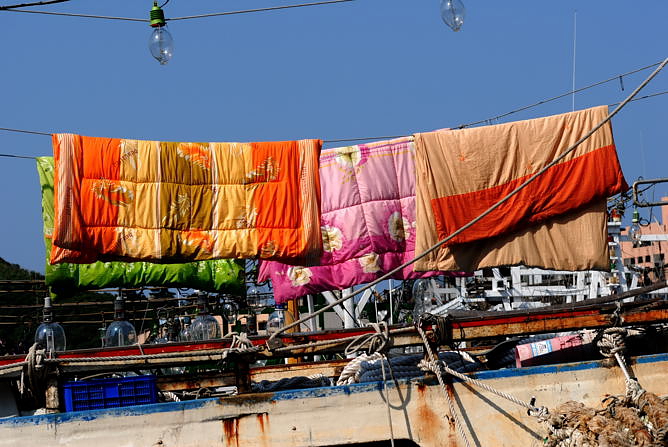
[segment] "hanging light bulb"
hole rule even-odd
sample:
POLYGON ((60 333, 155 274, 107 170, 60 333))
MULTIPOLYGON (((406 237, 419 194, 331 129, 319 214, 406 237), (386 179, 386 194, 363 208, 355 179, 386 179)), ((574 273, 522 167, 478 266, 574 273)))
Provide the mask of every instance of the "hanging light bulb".
POLYGON ((130 322, 125 319, 124 306, 124 301, 123 296, 119 294, 114 303, 114 320, 108 327, 105 334, 104 346, 109 347, 128 346, 136 344, 137 340, 136 332, 134 327, 130 322))
POLYGON ((198 315, 194 320, 190 327, 190 336, 192 340, 207 340, 220 338, 220 328, 217 320, 207 312, 207 295, 202 292, 198 292, 197 303, 198 315))
POLYGON ((150 12, 150 24, 153 29, 149 41, 149 49, 153 57, 160 62, 161 65, 166 65, 172 57, 173 53, 173 39, 166 27, 166 23, 163 11, 156 0, 150 12))
POLYGON ((465 14, 465 8, 461 0, 441 0, 440 9, 441 13, 441 17, 445 24, 449 26, 452 30, 456 32, 460 30, 464 22, 465 14))
POLYGON ((43 317, 43 322, 37 329, 35 335, 35 342, 40 348, 45 349, 48 356, 52 357, 54 352, 66 350, 66 340, 64 330, 61 325, 53 321, 51 301, 50 297, 46 296, 44 300, 43 317))
POLYGON ((182 320, 182 324, 181 326, 182 328, 179 335, 179 341, 184 342, 193 340, 192 339, 192 335, 190 329, 191 321, 190 317, 186 316, 184 316, 182 320))
POLYGON ((285 304, 276 304, 275 309, 273 313, 269 315, 267 322, 266 329, 269 334, 272 334, 276 332, 280 329, 285 326, 285 314, 286 308, 285 304))
POLYGON ((634 247, 639 247, 641 240, 641 234, 640 219, 638 209, 634 209, 632 217, 632 224, 629 231, 629 236, 632 242, 634 247))

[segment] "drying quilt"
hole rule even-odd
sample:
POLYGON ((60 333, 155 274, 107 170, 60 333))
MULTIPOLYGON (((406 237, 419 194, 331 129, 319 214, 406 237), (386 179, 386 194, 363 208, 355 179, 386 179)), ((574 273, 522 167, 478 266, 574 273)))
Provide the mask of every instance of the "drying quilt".
MULTIPOLYGON (((372 281, 414 257, 415 227, 415 183, 414 144, 411 137, 323 150, 320 157, 320 164, 323 255, 317 267, 297 267, 274 262, 261 262, 260 281, 271 278, 275 297, 279 302, 313 293, 344 288, 372 281)), ((434 275, 439 272, 417 273, 410 266, 393 276, 398 279, 407 279, 434 275)))
POLYGON ((52 251, 51 263, 103 260, 178 262, 227 258, 249 258, 276 259, 291 262, 298 259, 300 264, 316 260, 321 252, 319 216, 319 193, 318 162, 321 140, 250 143, 181 143, 88 137, 71 134, 54 134, 55 184, 53 245, 71 252, 52 251), (66 256, 73 251, 81 253, 82 258, 66 256))
MULTIPOLYGON (((608 269, 605 206, 606 198, 627 189, 615 149, 611 126, 608 122, 570 153, 549 168, 534 181, 491 213, 440 248, 416 263, 416 270, 473 268, 523 263, 527 265, 559 270, 580 270, 592 268, 608 269), (515 243, 513 250, 507 252, 505 244, 515 243)), ((417 222, 416 251, 422 252, 483 213, 534 174, 556 160, 607 116, 607 106, 542 118, 469 129, 416 134, 417 222)))
MULTIPOLYGON (((140 287, 144 286, 189 287, 216 292, 238 293, 244 290, 244 280, 243 263, 235 260, 219 260, 201 261, 179 264, 156 264, 145 262, 94 262, 90 264, 78 264, 64 263, 53 265, 48 263, 52 249, 51 238, 53 226, 53 197, 54 163, 52 157, 37 157, 37 165, 42 195, 42 211, 47 259, 45 273, 45 282, 54 296, 71 294, 80 289, 93 289, 113 287, 140 287)), ((80 257, 78 253, 63 253, 67 257, 80 257)))

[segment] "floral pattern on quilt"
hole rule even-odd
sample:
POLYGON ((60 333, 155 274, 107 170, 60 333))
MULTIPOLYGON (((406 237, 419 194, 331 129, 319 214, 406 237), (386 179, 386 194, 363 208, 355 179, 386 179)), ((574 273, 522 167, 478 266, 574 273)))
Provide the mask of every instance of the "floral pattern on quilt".
MULTIPOLYGON (((323 150, 320 157, 321 201, 321 230, 323 246, 323 254, 319 265, 306 268, 291 266, 277 262, 261 262, 259 280, 272 279, 276 302, 282 302, 311 293, 345 288, 372 281, 414 257, 415 229, 415 197, 414 146, 411 137, 392 140, 323 150)), ((393 276, 397 279, 407 279, 432 276, 440 272, 428 272, 416 273, 409 267, 393 276)))

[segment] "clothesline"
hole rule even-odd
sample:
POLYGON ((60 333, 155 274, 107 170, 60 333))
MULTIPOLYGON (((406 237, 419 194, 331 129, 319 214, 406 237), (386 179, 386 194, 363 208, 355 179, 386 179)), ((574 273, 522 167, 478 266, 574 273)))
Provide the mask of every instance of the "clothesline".
MULTIPOLYGON (((460 129, 486 123, 490 124, 499 119, 546 103, 572 94, 574 92, 569 92, 558 96, 537 102, 529 106, 525 106, 521 108, 487 119, 461 125, 453 128, 460 129)), ((382 140, 406 137, 406 135, 392 135, 390 136, 381 136, 335 139, 324 139, 323 143, 331 143, 382 140)), ((51 136, 54 132, 47 132, 5 127, 0 127, 0 131, 30 134, 36 135, 51 136)), ((633 102, 668 94, 668 90, 646 95, 633 99, 628 102, 633 102)), ((590 86, 579 89, 576 92, 602 84, 618 78, 625 75, 619 75, 605 81, 601 81, 590 86)), ((0 157, 21 158, 33 159, 36 157, 25 156, 10 154, 0 154, 0 157)), ((638 71, 656 66, 659 64, 654 64, 628 73, 634 73, 638 71)), ((617 106, 620 102, 608 104, 609 107, 617 106)))

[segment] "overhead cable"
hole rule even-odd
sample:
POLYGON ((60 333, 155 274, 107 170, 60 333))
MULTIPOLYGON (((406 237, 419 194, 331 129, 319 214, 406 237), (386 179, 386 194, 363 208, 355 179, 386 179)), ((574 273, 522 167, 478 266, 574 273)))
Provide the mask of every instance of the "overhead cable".
POLYGON ((14 8, 27 7, 40 6, 71 1, 69 0, 48 0, 44 1, 36 2, 10 5, 6 5, 0 6, 0 10, 6 10, 14 8))
MULTIPOLYGON (((335 139, 324 139, 323 142, 326 143, 351 142, 359 141, 382 140, 406 137, 405 133, 404 135, 382 136, 335 139)), ((34 131, 14 128, 0 127, 0 131, 14 132, 38 135, 50 136, 53 134, 48 132, 34 131)), ((634 98, 627 102, 633 102, 668 94, 668 90, 667 90, 634 98)), ((29 157, 7 154, 0 154, 0 157, 5 157, 28 158, 33 159, 36 157, 29 157)), ((607 105, 610 107, 618 106, 619 102, 607 105)), ((488 122, 494 120, 494 118, 486 120, 484 120, 477 123, 488 122)), ((566 94, 561 96, 568 96, 566 94)))
MULTIPOLYGON (((356 0, 329 0, 325 1, 298 4, 243 10, 232 11, 212 13, 198 15, 168 18, 164 20, 171 21, 195 19, 219 16, 233 15, 251 13, 272 11, 277 10, 298 8, 305 7, 318 6, 355 1, 356 0)), ((49 15, 75 17, 97 19, 116 20, 142 22, 150 22, 150 19, 126 17, 106 16, 75 13, 43 11, 39 11, 22 9, 17 9, 10 7, 0 8, 6 11, 49 15)))
POLYGON ((556 100, 603 84, 621 79, 626 76, 651 68, 658 66, 662 62, 659 62, 625 73, 617 75, 602 81, 597 82, 581 88, 572 90, 566 93, 542 100, 533 104, 522 107, 485 120, 482 120, 461 125, 456 127, 458 129, 474 126, 480 124, 490 123, 513 114, 556 100))

